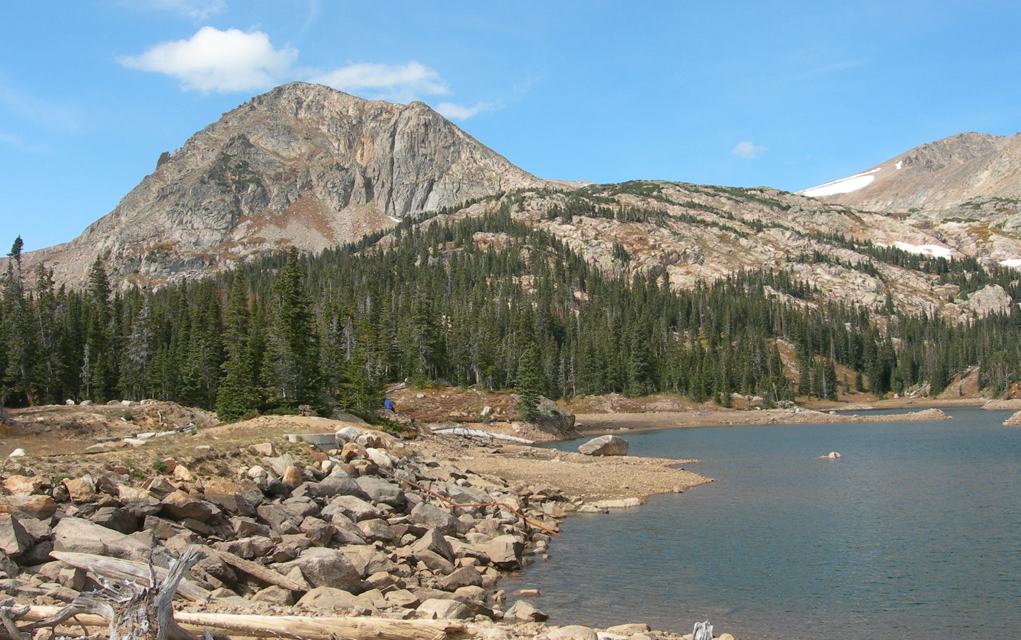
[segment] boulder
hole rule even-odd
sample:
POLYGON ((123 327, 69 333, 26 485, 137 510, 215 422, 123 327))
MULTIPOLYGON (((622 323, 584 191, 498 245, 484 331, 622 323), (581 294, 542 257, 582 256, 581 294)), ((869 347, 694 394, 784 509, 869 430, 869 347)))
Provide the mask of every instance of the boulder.
POLYGON ((599 640, 597 632, 588 627, 577 625, 569 625, 552 630, 547 633, 548 640, 599 640))
POLYGON ((54 550, 93 554, 143 562, 149 562, 150 547, 137 539, 81 518, 66 517, 59 520, 53 530, 54 550))
POLYGON ((629 446, 627 441, 622 438, 611 435, 607 435, 595 438, 579 446, 578 451, 584 455, 599 456, 623 456, 627 455, 629 446))
POLYGON ((438 583, 439 588, 445 591, 455 591, 463 587, 469 586, 482 587, 482 578, 478 571, 472 567, 465 566, 458 569, 440 579, 438 583))
POLYGON ((257 602, 281 606, 290 606, 295 603, 294 594, 290 591, 279 586, 272 585, 259 589, 252 597, 252 602, 257 602))
POLYGON ((209 506, 186 492, 178 490, 169 494, 162 499, 162 513, 168 517, 175 520, 192 519, 203 523, 210 518, 213 512, 209 506))
POLYGON ((419 540, 412 545, 412 552, 427 550, 435 552, 449 561, 453 562, 455 556, 451 545, 447 540, 445 536, 436 529, 429 529, 419 540))
POLYGON ((548 616, 539 610, 526 600, 518 600, 504 613, 504 620, 528 622, 542 622, 548 619, 548 616))
POLYGON ((20 496, 38 495, 43 493, 46 484, 40 477, 31 477, 20 475, 13 475, 4 479, 2 484, 4 489, 11 495, 20 496))
POLYGON ((330 517, 333 513, 338 511, 351 519, 351 520, 356 521, 379 518, 381 514, 375 506, 353 495, 341 495, 333 498, 327 507, 322 510, 322 517, 330 517))
POLYGON ((291 489, 298 487, 304 481, 300 470, 296 466, 292 465, 286 468, 281 479, 285 486, 291 489))
POLYGON ((358 430, 353 427, 348 426, 341 429, 335 433, 335 439, 338 447, 346 443, 356 441, 360 434, 358 430))
POLYGON ((0 550, 9 557, 15 558, 20 556, 26 552, 33 546, 34 542, 32 537, 21 524, 17 518, 8 514, 0 514, 0 550))
POLYGON ((223 478, 214 477, 203 481, 203 492, 207 500, 230 514, 251 517, 257 515, 255 510, 264 500, 262 492, 252 481, 245 479, 234 481, 223 478))
POLYGON ((40 519, 46 519, 52 517, 57 509, 57 504, 50 496, 42 495, 32 495, 28 496, 6 496, 0 503, 0 513, 6 513, 40 519))
POLYGON ((312 547, 303 551, 298 558, 279 567, 280 573, 285 573, 293 567, 298 567, 310 585, 317 587, 325 586, 340 589, 354 593, 360 591, 361 583, 361 576, 343 553, 337 550, 319 547, 312 547))
POLYGON ((301 532, 300 527, 301 519, 294 513, 282 504, 262 504, 257 509, 258 517, 269 525, 272 530, 281 535, 288 534, 296 534, 301 532))
POLYGON ((467 606, 454 600, 440 599, 430 598, 422 603, 417 609, 418 615, 423 618, 432 619, 465 619, 472 616, 467 606))
POLYGON ((374 502, 387 504, 398 509, 402 509, 406 503, 406 498, 404 493, 400 488, 386 480, 381 478, 370 476, 363 476, 355 480, 363 492, 374 502))
POLYGON ((457 519, 448 512, 429 503, 421 502, 413 508, 410 515, 412 522, 427 527, 436 529, 441 533, 445 535, 451 535, 455 533, 457 529, 458 523, 457 519))
POLYGON ((476 545, 477 549, 486 554, 494 565, 503 570, 512 570, 520 568, 524 546, 521 540, 512 535, 498 536, 487 542, 476 545))
POLYGON ((371 546, 365 545, 346 546, 341 551, 363 578, 381 572, 390 572, 397 569, 397 565, 388 558, 386 554, 371 546))
POLYGON ((385 520, 379 519, 363 520, 357 524, 358 528, 363 532, 365 538, 370 541, 392 542, 395 538, 394 533, 390 526, 385 520))
POLYGON ((358 483, 348 475, 336 468, 332 473, 317 484, 313 490, 314 494, 321 497, 329 497, 341 495, 347 495, 354 496, 361 499, 368 499, 368 496, 358 483))
POLYGON ((413 557, 428 569, 437 574, 444 575, 452 573, 455 568, 451 562, 433 551, 427 549, 424 549, 413 552, 413 557))
POLYGON ((63 484, 71 501, 76 504, 82 504, 94 502, 96 498, 95 484, 90 476, 86 475, 81 478, 69 479, 64 479, 63 484))
POLYGON ((269 465, 277 477, 281 477, 285 474, 286 470, 289 466, 296 466, 296 462, 292 455, 288 453, 284 453, 283 455, 276 457, 269 457, 263 458, 263 461, 269 465))
POLYGON ((385 594, 386 601, 392 606, 403 608, 416 608, 422 603, 419 597, 406 589, 393 590, 385 594))
POLYGON ((337 588, 323 586, 313 588, 298 600, 297 605, 315 609, 332 610, 353 610, 362 606, 358 597, 351 593, 337 588))
POLYGON ((138 530, 138 520, 130 509, 123 507, 102 507, 95 512, 89 519, 95 523, 122 533, 127 534, 133 533, 138 530))

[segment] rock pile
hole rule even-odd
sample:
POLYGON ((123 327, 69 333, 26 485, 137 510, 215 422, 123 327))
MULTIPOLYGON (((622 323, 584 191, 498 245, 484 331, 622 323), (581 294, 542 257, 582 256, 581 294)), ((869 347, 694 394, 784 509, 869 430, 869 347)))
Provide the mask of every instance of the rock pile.
MULTIPOLYGON (((415 453, 404 442, 378 432, 347 427, 318 447, 303 442, 289 445, 284 453, 271 441, 212 456, 228 457, 240 463, 234 475, 203 477, 193 469, 168 459, 165 474, 133 483, 127 469, 115 468, 108 474, 44 480, 26 468, 4 479, 0 512, 0 592, 41 605, 69 602, 96 583, 80 566, 99 570, 76 553, 165 567, 172 558, 191 545, 202 545, 207 555, 186 576, 196 598, 238 607, 295 606, 299 609, 340 611, 398 617, 501 619, 502 592, 492 593, 503 572, 521 568, 532 555, 545 553, 559 516, 573 506, 554 490, 509 486, 501 480, 479 477, 448 462, 415 453)), ((544 616, 521 605, 512 617, 538 621, 544 616)))

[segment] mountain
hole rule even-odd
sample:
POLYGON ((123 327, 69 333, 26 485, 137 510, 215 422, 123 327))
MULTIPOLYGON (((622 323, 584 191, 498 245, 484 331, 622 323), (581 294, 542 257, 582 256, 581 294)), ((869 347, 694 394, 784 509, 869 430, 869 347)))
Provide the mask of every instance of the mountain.
MULTIPOLYGON (((56 282, 79 287, 97 255, 116 283, 153 285, 206 275, 258 255, 290 246, 314 252, 369 236, 382 247, 401 242, 399 234, 388 231, 400 222, 412 229, 411 220, 448 222, 490 215, 506 206, 514 218, 553 236, 604 270, 663 277, 674 289, 691 289, 743 271, 783 271, 821 292, 826 300, 887 309, 892 305, 908 313, 938 313, 955 322, 1010 308, 1012 296, 999 281, 975 274, 995 266, 1021 266, 1021 217, 1016 209, 1018 182, 1010 177, 1021 139, 966 133, 918 148, 861 174, 798 195, 767 188, 743 189, 658 181, 583 186, 540 179, 522 171, 419 102, 403 105, 364 100, 321 86, 293 82, 256 97, 190 138, 179 151, 161 156, 156 168, 109 213, 72 242, 24 255, 26 271, 41 261, 54 270, 56 282), (888 193, 907 193, 925 209, 901 208, 888 193), (952 258, 960 267, 952 274, 933 258, 952 258)), ((508 238, 479 239, 501 248, 508 238)))
POLYGON ((963 133, 917 147, 881 164, 856 174, 802 191, 802 195, 866 210, 887 212, 940 211, 967 208, 981 210, 984 206, 1001 204, 1011 200, 1015 206, 1021 197, 1021 134, 1009 137, 975 133, 963 133))
POLYGON ((253 98, 191 137, 179 151, 161 154, 155 169, 108 214, 90 226, 74 241, 24 255, 27 266, 44 260, 59 281, 77 285, 98 255, 113 276, 140 283, 159 283, 226 267, 248 256, 289 246, 314 251, 355 240, 368 233, 393 226, 400 219, 507 190, 553 185, 519 169, 420 102, 403 105, 364 100, 320 85, 293 82, 253 98))

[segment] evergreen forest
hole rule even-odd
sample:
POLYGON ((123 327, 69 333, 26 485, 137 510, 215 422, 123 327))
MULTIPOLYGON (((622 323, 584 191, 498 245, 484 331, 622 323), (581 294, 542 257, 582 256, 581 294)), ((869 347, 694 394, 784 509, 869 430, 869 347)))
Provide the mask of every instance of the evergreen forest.
MULTIPOLYGON (((21 238, 14 242, 0 288, 0 401, 7 406, 152 398, 215 410, 222 420, 235 420, 262 412, 291 412, 303 404, 322 411, 332 404, 363 415, 381 406, 385 384, 402 381, 420 385, 437 383, 519 391, 527 416, 540 394, 554 399, 617 392, 633 396, 665 391, 729 406, 733 393, 760 396, 767 407, 791 401, 797 395, 835 399, 839 389, 867 390, 880 396, 928 383, 932 394, 941 392, 956 374, 979 365, 981 384, 1000 395, 1021 379, 1021 313, 993 314, 965 325, 953 325, 935 315, 903 315, 891 305, 881 310, 839 305, 786 271, 743 272, 684 291, 671 291, 664 280, 629 270, 625 247, 613 247, 617 268, 610 274, 586 262, 556 238, 513 219, 506 205, 494 213, 444 224, 437 221, 402 222, 383 243, 378 236, 316 255, 281 253, 246 262, 233 271, 151 289, 113 287, 100 260, 92 266, 86 288, 57 287, 46 268, 21 273, 21 238), (781 358, 781 344, 793 351, 793 357, 781 358)), ((976 263, 919 258, 892 248, 876 248, 876 258, 923 268, 961 282, 1001 282, 1016 303, 1021 297, 1014 274, 986 271, 976 263)), ((805 255, 801 261, 826 260, 824 255, 805 255)))

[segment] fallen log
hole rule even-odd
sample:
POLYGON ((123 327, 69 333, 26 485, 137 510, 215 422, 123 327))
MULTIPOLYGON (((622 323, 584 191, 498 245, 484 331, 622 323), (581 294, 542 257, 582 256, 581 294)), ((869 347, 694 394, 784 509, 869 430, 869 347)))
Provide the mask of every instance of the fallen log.
MULTIPOLYGON (((243 615, 188 612, 177 612, 174 617, 181 626, 198 631, 202 629, 214 629, 239 636, 263 638, 300 638, 304 640, 330 640, 331 636, 350 638, 354 640, 451 640, 472 635, 466 625, 450 621, 434 620, 395 620, 366 617, 316 617, 243 615)), ((19 619, 26 621, 51 619, 59 610, 57 606, 34 606, 19 619)), ((86 627, 106 626, 106 622, 102 617, 94 615, 78 615, 74 622, 86 627)))
MULTIPOLYGON (((62 551, 51 551, 50 556, 71 566, 92 572, 97 575, 116 580, 136 580, 144 584, 149 584, 151 572, 150 565, 143 563, 97 555, 62 551)), ((187 579, 182 579, 177 586, 177 594, 193 601, 206 602, 210 599, 211 595, 207 590, 187 579)), ((152 567, 158 579, 165 580, 168 570, 158 567, 152 567)))
POLYGON ((205 550, 216 555, 227 564, 236 568, 264 582, 293 591, 307 591, 309 587, 285 576, 274 570, 259 564, 242 558, 232 553, 210 547, 205 550))

